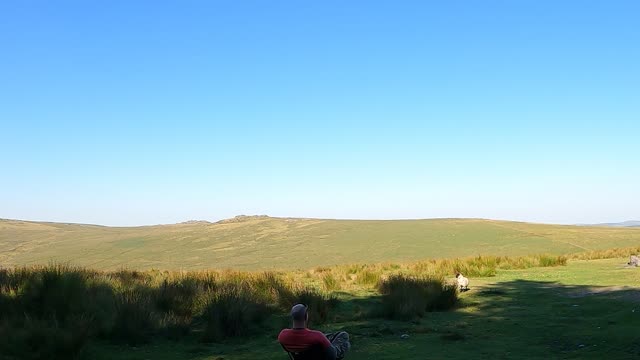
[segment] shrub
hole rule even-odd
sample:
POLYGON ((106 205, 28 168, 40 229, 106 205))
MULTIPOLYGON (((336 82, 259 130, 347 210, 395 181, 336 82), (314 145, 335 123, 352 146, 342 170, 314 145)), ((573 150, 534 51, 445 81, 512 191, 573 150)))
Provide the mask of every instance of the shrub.
POLYGON ((200 291, 197 281, 194 277, 184 277, 176 280, 171 280, 165 279, 155 295, 155 305, 158 310, 165 313, 185 317, 193 317, 195 301, 200 291))
POLYGON ((201 340, 206 342, 219 341, 229 337, 241 336, 249 334, 258 325, 270 314, 270 310, 266 304, 255 297, 250 290, 242 286, 227 286, 219 291, 210 298, 206 305, 202 318, 204 325, 204 329, 201 340))
POLYGON ((291 293, 291 289, 286 284, 284 280, 283 280, 274 273, 270 272, 266 272, 257 275, 251 279, 247 280, 244 285, 249 288, 250 288, 255 297, 261 299, 262 302, 269 304, 278 304, 281 297, 289 297, 291 293))
POLYGON ((87 295, 84 315, 90 319, 91 333, 103 337, 108 336, 111 330, 114 325, 116 309, 116 296, 112 285, 104 282, 100 282, 95 284, 91 284, 88 289, 87 295))
POLYGON ((123 292, 116 297, 115 316, 114 323, 111 332, 111 339, 117 342, 124 342, 130 345, 135 345, 148 342, 151 336, 156 331, 156 323, 151 305, 151 300, 148 292, 140 289, 134 289, 123 292))
POLYGON ((311 288, 300 288, 293 291, 293 297, 287 301, 287 304, 285 308, 288 311, 294 304, 304 304, 308 306, 308 310, 310 322, 317 324, 321 324, 327 322, 331 310, 337 306, 338 302, 337 298, 332 295, 327 295, 311 288))
POLYGON ((25 317, 21 326, 10 325, 6 324, 0 325, 0 352, 4 357, 31 360, 49 359, 56 360, 79 359, 82 355, 88 340, 89 332, 89 323, 87 319, 77 318, 70 322, 74 325, 62 328, 54 322, 35 319, 25 317))
POLYGON ((53 265, 37 270, 34 275, 27 278, 22 290, 22 297, 20 300, 24 307, 26 313, 32 314, 38 318, 45 318, 52 317, 58 322, 64 323, 69 317, 86 313, 88 303, 87 299, 89 295, 87 283, 88 274, 81 270, 61 265, 53 265))
POLYGON ((421 317, 428 311, 437 311, 451 309, 457 301, 457 290, 455 286, 445 284, 443 280, 430 278, 416 278, 400 275, 395 275, 386 280, 380 282, 378 289, 382 296, 382 307, 381 311, 383 316, 392 319, 398 319, 407 320, 417 317, 421 317))

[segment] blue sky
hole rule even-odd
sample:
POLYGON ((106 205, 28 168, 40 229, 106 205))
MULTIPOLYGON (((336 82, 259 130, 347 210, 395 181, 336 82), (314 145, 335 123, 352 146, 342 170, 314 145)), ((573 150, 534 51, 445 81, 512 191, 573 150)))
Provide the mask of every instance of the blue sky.
POLYGON ((239 214, 364 219, 452 217, 475 217, 561 223, 588 223, 640 219, 640 29, 637 23, 638 1, 348 1, 297 2, 271 1, 76 1, 0 1, 0 217, 120 225, 168 223, 194 219, 214 220, 239 214))

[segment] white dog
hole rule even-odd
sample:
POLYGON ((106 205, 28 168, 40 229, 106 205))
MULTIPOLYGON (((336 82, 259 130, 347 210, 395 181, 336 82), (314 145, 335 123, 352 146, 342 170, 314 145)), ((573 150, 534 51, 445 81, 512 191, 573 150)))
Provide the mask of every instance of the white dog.
POLYGON ((465 291, 469 290, 468 287, 469 283, 469 279, 465 277, 460 273, 456 273, 457 282, 459 286, 460 291, 465 291))

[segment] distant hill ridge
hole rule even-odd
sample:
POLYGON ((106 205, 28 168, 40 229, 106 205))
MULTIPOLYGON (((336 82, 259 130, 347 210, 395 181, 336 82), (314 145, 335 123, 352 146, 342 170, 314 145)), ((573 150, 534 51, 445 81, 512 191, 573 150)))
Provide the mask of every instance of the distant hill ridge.
POLYGON ((62 223, 9 220, 0 220, 0 266, 10 266, 64 262, 101 269, 133 268, 138 269, 230 269, 253 270, 304 268, 350 263, 396 262, 411 261, 429 258, 447 258, 481 255, 523 255, 545 253, 562 254, 617 247, 637 246, 640 242, 640 227, 614 227, 551 225, 478 219, 368 220, 343 220, 269 217, 264 215, 241 216, 216 222, 197 220, 177 224, 129 227, 115 227, 62 223))
POLYGON ((640 227, 640 221, 632 220, 628 221, 627 221, 615 223, 605 223, 593 224, 589 226, 598 226, 619 227, 640 227))

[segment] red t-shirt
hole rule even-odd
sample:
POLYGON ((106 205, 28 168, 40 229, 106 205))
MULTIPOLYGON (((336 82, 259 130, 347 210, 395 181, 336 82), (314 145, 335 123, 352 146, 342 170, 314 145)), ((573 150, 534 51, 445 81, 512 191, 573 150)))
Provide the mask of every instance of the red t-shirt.
POLYGON ((289 351, 295 352, 302 351, 314 345, 320 345, 324 349, 328 348, 331 344, 324 334, 318 331, 306 329, 283 329, 278 336, 278 341, 289 351))

